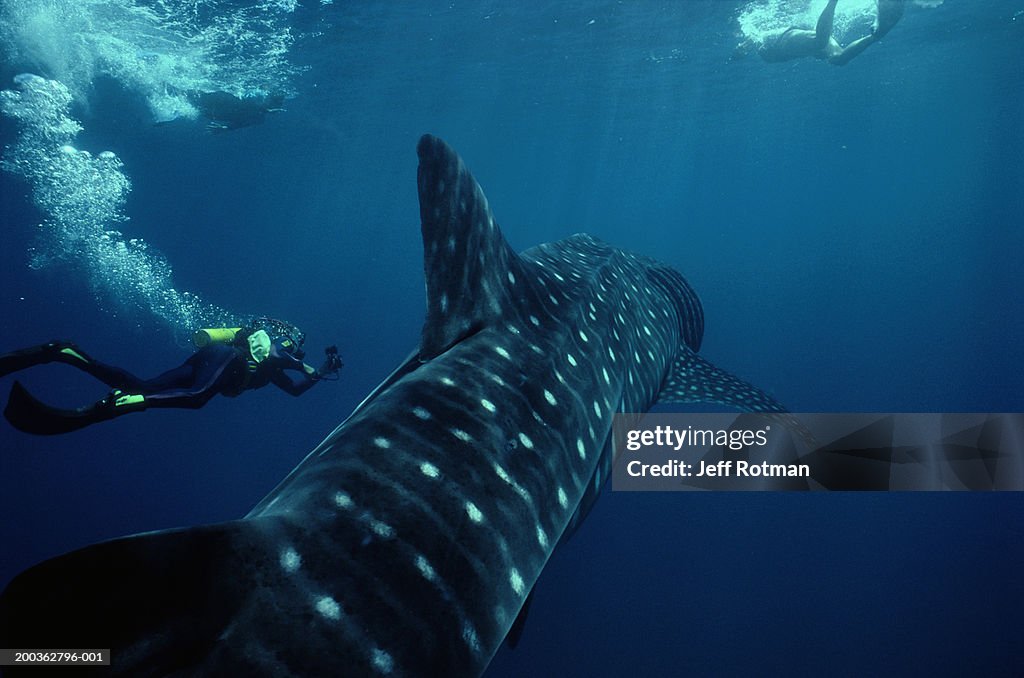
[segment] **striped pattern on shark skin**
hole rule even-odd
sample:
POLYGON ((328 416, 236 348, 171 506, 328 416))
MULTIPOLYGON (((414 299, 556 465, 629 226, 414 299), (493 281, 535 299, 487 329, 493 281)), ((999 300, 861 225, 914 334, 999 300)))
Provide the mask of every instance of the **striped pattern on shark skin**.
POLYGON ((703 333, 703 313, 698 297, 681 275, 656 261, 619 250, 582 233, 515 254, 502 236, 483 193, 453 149, 427 135, 419 141, 419 189, 427 287, 427 317, 418 349, 241 521, 126 537, 50 560, 17 577, 0 598, 0 646, 112 646, 115 675, 397 676, 416 675, 471 676, 481 674, 511 627, 556 544, 583 518, 610 472, 612 414, 644 411, 660 398, 709 401, 752 410, 780 411, 778 404, 761 391, 696 357, 703 333))

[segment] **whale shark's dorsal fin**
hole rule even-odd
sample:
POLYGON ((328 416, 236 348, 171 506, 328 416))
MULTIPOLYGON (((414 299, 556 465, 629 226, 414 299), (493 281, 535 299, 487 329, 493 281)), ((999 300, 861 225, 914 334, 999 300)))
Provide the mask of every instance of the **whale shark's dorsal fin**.
POLYGON ((496 320, 509 304, 509 287, 515 284, 521 262, 504 238, 494 220, 483 192, 456 153, 440 139, 425 134, 418 144, 418 187, 421 215, 427 302, 427 312, 420 345, 420 359, 426 361, 438 356, 463 338, 496 320))

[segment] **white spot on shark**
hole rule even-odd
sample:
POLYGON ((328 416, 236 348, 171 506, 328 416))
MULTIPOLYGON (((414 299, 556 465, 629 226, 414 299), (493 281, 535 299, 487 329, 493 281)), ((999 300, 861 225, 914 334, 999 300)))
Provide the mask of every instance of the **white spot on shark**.
POLYGON ((428 581, 435 581, 436 577, 436 572, 427 559, 421 554, 417 554, 414 561, 417 568, 428 581))
POLYGON ((318 598, 315 604, 315 609, 321 616, 333 620, 338 620, 341 616, 341 607, 334 599, 329 596, 323 596, 318 598))
POLYGON ((508 351, 503 347, 499 346, 495 346, 494 351, 500 356, 506 359, 510 359, 510 355, 508 351))
POLYGON ((431 418, 431 415, 429 411, 422 407, 415 407, 412 411, 413 415, 422 420, 427 420, 431 418))
POLYGON ((465 431, 457 428, 453 428, 449 430, 451 434, 460 440, 466 442, 471 442, 473 439, 471 435, 465 431))
POLYGON ((280 565, 285 572, 290 573, 296 572, 301 567, 301 556, 291 547, 287 547, 281 551, 279 559, 280 565))
POLYGON ((511 486, 516 493, 527 503, 532 504, 533 500, 532 497, 527 490, 518 484, 501 465, 495 463, 493 466, 496 474, 504 481, 511 486))
POLYGON ((520 431, 518 437, 524 448, 529 449, 533 449, 534 445, 532 440, 524 433, 520 431))
POLYGON ((513 568, 512 569, 509 576, 509 580, 514 592, 518 595, 522 595, 524 588, 524 582, 520 574, 517 569, 513 568))
POLYGON ((349 509, 354 505, 352 500, 348 494, 340 491, 335 493, 334 498, 334 502, 338 508, 349 509))
POLYGON ((576 367, 578 363, 573 355, 567 353, 567 360, 571 366, 576 367))
POLYGON ((480 645, 478 635, 474 628, 469 622, 465 622, 463 627, 462 636, 468 647, 474 652, 480 652, 480 645))
POLYGON ((439 477, 440 473, 438 468, 434 465, 425 461, 420 464, 419 468, 422 474, 426 476, 431 478, 435 478, 439 477))
POLYGON ((559 486, 557 494, 559 505, 564 509, 568 507, 568 499, 566 494, 563 488, 559 486))
POLYGON ((496 412, 496 407, 490 400, 486 399, 481 399, 480 403, 483 408, 492 413, 496 412))
POLYGON ((554 395, 548 390, 544 389, 543 393, 546 400, 549 404, 553 406, 557 405, 557 401, 554 395))
POLYGON ((476 505, 470 501, 465 502, 465 507, 468 517, 475 523, 481 523, 484 519, 484 515, 476 505))
POLYGON ((370 528, 379 536, 383 538, 391 538, 394 534, 394 530, 390 525, 375 519, 370 519, 370 528))
POLYGON ((538 542, 541 547, 546 549, 548 545, 548 539, 542 527, 538 525, 536 529, 538 542))
POLYGON ((581 438, 577 438, 577 450, 580 458, 584 460, 586 459, 586 450, 584 442, 581 438))
POLYGON ((393 658, 386 652, 378 648, 374 648, 371 654, 372 658, 372 664, 377 671, 382 674, 389 674, 393 671, 394 663, 393 658))
POLYGON ((379 448, 383 449, 387 449, 391 447, 391 443, 387 438, 381 437, 376 437, 373 441, 374 445, 379 448))

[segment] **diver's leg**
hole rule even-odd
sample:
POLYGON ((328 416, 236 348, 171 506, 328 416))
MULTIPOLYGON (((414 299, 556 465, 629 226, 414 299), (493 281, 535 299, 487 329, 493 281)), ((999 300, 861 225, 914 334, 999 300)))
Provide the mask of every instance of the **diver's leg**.
POLYGON ((153 393, 175 389, 189 387, 195 380, 195 368, 190 357, 190 359, 184 363, 153 378, 143 381, 133 390, 137 390, 144 394, 153 393))
POLYGON ((815 30, 815 42, 818 49, 823 50, 827 47, 829 39, 832 33, 835 8, 838 0, 829 0, 818 19, 815 30))
MULTIPOLYGON (((239 361, 240 355, 235 349, 224 345, 211 345, 198 352, 186 363, 191 373, 188 383, 176 382, 158 390, 146 389, 145 398, 146 405, 151 407, 190 408, 197 409, 204 405, 230 382, 238 378, 241 365, 239 361)), ((176 371, 163 374, 159 379, 176 371)))
POLYGON ((151 407, 173 407, 200 408, 226 386, 231 385, 244 375, 245 365, 236 351, 228 346, 218 346, 213 350, 203 351, 189 359, 194 365, 186 364, 147 382, 137 380, 139 385, 153 387, 159 379, 171 387, 154 393, 143 393, 145 389, 123 390, 116 388, 106 397, 89 406, 70 410, 54 408, 36 399, 18 381, 13 385, 4 414, 11 424, 25 432, 43 435, 66 433, 129 413, 141 411, 151 407), (190 375, 192 379, 185 385, 179 385, 184 378, 190 375))
POLYGON ((69 343, 53 341, 49 343, 13 351, 0 356, 0 377, 34 366, 56 361, 57 345, 69 343))
POLYGON ((136 388, 143 380, 120 368, 97 361, 72 342, 64 340, 55 340, 45 344, 13 352, 0 357, 0 376, 33 366, 57 362, 73 366, 86 372, 109 386, 117 388, 136 388))
POLYGON ((43 344, 13 351, 0 356, 0 376, 5 376, 14 372, 34 366, 56 362, 64 362, 71 364, 92 360, 87 354, 70 341, 64 340, 54 340, 43 344))
POLYGON ((63 357, 58 361, 77 367, 110 387, 128 390, 136 390, 144 381, 133 374, 119 367, 100 362, 83 354, 79 357, 72 357, 62 353, 63 357))

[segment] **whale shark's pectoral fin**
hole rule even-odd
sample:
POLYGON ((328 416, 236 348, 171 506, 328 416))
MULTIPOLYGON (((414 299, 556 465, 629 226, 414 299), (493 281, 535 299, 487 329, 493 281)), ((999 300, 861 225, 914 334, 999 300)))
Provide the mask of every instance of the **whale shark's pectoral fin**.
POLYGON ((777 401, 761 389, 715 366, 684 345, 659 393, 657 403, 706 403, 724 405, 742 411, 758 413, 771 413, 771 418, 777 420, 789 430, 809 449, 814 449, 818 444, 814 436, 799 420, 794 417, 777 401))
POLYGON ((418 189, 421 215, 427 300, 427 314, 421 337, 420 359, 426 361, 439 355, 459 341, 500 317, 510 305, 517 279, 523 285, 525 276, 519 275, 520 259, 505 240, 493 217, 484 194, 457 154, 440 139, 426 134, 419 142, 418 189))
POLYGON ((707 403, 725 405, 742 411, 757 412, 786 412, 785 408, 761 389, 715 366, 696 353, 683 346, 660 390, 658 398, 658 403, 707 403))

